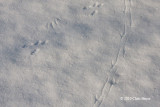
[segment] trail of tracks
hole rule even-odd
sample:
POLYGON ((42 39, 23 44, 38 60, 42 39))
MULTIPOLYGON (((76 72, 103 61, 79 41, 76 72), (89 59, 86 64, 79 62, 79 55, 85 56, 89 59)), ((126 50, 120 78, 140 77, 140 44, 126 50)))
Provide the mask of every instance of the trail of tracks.
POLYGON ((132 21, 132 12, 131 14, 132 1, 130 0, 125 0, 123 1, 124 7, 124 26, 122 34, 120 34, 121 40, 120 38, 120 43, 118 49, 118 51, 115 58, 112 62, 112 64, 109 70, 109 74, 107 75, 106 80, 101 90, 101 92, 98 98, 97 97, 93 106, 94 107, 98 107, 102 104, 103 100, 107 97, 110 92, 112 87, 115 83, 115 77, 114 79, 115 74, 117 71, 116 65, 118 61, 120 53, 121 53, 121 49, 122 51, 123 57, 125 57, 125 46, 127 39, 128 36, 127 35, 129 28, 131 31, 132 21), (129 23, 129 27, 128 24, 128 22, 129 23), (128 21, 126 20, 129 20, 129 22, 128 21), (129 13, 129 17, 128 15, 129 13))

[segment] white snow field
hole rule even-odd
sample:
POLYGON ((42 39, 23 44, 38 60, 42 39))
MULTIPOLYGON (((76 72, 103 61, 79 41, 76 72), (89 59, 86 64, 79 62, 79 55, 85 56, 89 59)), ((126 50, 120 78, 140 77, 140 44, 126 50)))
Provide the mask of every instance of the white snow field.
POLYGON ((160 107, 160 0, 0 0, 0 107, 160 107))

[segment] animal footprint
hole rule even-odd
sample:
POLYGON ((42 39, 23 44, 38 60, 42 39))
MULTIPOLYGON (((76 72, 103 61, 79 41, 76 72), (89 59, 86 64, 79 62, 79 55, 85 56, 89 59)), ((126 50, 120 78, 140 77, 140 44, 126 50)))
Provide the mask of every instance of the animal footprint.
POLYGON ((85 6, 84 5, 83 10, 86 10, 88 8, 85 6))
POLYGON ((31 53, 31 55, 33 55, 39 52, 41 50, 38 48, 36 49, 34 49, 31 53))
POLYGON ((30 54, 33 55, 39 52, 41 47, 42 46, 48 44, 49 41, 48 40, 44 40, 44 41, 39 40, 34 43, 26 44, 21 47, 23 48, 27 48, 31 49, 31 50, 30 54))
POLYGON ((95 8, 94 9, 90 14, 92 16, 96 14, 97 13, 98 13, 97 7, 98 8, 99 8, 104 5, 103 3, 95 2, 94 4, 87 6, 89 7, 85 6, 83 7, 83 11, 84 10, 95 8))
POLYGON ((22 48, 27 48, 28 46, 27 45, 23 45, 22 48))
POLYGON ((97 7, 100 7, 104 5, 103 3, 99 4, 98 3, 97 7))
POLYGON ((40 40, 39 40, 35 43, 33 44, 35 45, 39 45, 43 42, 40 40))
POLYGON ((96 7, 100 4, 97 2, 93 4, 93 7, 96 7))
POLYGON ((48 44, 49 41, 47 40, 44 41, 40 44, 43 45, 48 44))
POLYGON ((96 14, 97 12, 98 14, 98 10, 94 10, 91 14, 92 16, 96 14))
POLYGON ((55 18, 54 20, 47 24, 47 27, 50 28, 54 29, 58 24, 59 26, 59 22, 63 21, 59 18, 55 18))
POLYGON ((62 19, 56 18, 54 21, 54 22, 57 26, 61 20, 62 19))

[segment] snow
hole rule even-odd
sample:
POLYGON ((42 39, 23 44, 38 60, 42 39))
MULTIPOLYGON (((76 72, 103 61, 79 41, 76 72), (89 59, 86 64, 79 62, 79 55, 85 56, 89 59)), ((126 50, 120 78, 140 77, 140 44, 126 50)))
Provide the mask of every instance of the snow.
POLYGON ((160 53, 160 1, 158 0, 0 0, 0 106, 3 107, 154 107, 159 107, 160 103, 160 53))

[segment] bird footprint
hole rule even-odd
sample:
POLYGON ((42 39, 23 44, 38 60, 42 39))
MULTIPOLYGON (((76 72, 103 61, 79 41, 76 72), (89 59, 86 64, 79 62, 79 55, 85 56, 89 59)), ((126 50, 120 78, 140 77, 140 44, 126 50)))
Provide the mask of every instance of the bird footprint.
POLYGON ((84 10, 92 9, 93 7, 92 13, 91 11, 90 15, 93 16, 97 13, 98 13, 98 8, 102 7, 104 4, 102 3, 96 2, 93 4, 88 6, 84 6, 83 9, 84 10))
POLYGON ((31 49, 30 55, 31 54, 32 55, 36 54, 40 51, 40 47, 44 45, 48 44, 49 41, 48 40, 44 40, 44 41, 39 40, 37 41, 36 42, 23 45, 22 48, 27 48, 31 49))

